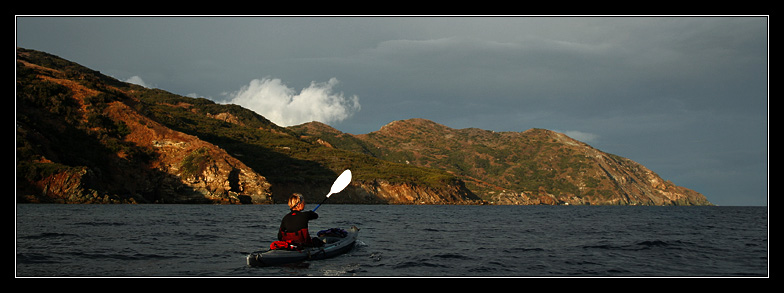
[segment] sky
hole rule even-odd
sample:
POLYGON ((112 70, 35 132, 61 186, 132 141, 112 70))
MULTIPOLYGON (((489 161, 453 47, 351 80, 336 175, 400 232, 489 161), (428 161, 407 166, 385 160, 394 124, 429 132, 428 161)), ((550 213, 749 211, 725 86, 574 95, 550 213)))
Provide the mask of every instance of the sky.
POLYGON ((350 134, 370 133, 395 120, 425 118, 455 129, 470 128, 518 132, 539 127, 564 133, 602 151, 634 160, 674 183, 701 193, 717 206, 768 206, 769 17, 765 15, 719 16, 498 16, 482 17, 366 16, 138 17, 16 16, 16 46, 51 53, 118 79, 187 96, 202 97, 221 103, 242 105, 285 127, 318 120, 350 134))

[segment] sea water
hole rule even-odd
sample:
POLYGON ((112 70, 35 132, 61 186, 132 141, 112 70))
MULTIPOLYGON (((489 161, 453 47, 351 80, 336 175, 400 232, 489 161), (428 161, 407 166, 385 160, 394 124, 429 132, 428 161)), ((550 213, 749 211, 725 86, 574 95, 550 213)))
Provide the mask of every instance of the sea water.
POLYGON ((634 206, 556 206, 340 205, 327 203, 318 210, 320 217, 310 223, 311 232, 335 227, 346 228, 354 225, 360 228, 359 241, 349 253, 330 259, 272 267, 247 267, 246 257, 250 252, 267 249, 275 239, 280 220, 289 209, 284 205, 88 205, 16 204, 16 277, 95 277, 194 277, 370 276, 491 277, 618 277, 622 276, 651 277, 765 277, 769 275, 768 207, 656 207, 634 206))

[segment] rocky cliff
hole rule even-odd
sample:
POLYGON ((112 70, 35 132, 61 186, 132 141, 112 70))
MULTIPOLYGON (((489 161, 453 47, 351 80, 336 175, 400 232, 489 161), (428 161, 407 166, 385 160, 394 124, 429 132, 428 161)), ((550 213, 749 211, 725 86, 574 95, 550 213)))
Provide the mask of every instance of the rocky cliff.
POLYGON ((291 132, 248 110, 235 105, 222 105, 203 99, 190 98, 121 82, 79 65, 46 53, 17 48, 16 113, 16 169, 17 201, 24 202, 96 203, 283 203, 291 192, 302 192, 311 203, 323 199, 332 182, 343 169, 350 168, 357 174, 353 183, 345 192, 331 198, 332 202, 411 204, 454 203, 472 203, 479 200, 455 177, 443 171, 392 163, 369 156, 302 141, 291 132))

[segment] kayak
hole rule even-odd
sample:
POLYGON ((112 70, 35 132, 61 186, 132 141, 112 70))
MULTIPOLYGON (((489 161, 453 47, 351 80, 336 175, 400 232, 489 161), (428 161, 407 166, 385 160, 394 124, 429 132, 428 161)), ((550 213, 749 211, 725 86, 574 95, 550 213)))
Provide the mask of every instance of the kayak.
POLYGON ((351 250, 355 243, 358 236, 359 227, 353 226, 347 230, 340 230, 344 233, 329 233, 316 237, 324 242, 324 246, 312 247, 304 247, 293 249, 287 249, 281 248, 262 251, 257 251, 250 253, 247 257, 247 265, 253 267, 278 265, 298 262, 310 260, 319 260, 328 258, 343 254, 351 250))

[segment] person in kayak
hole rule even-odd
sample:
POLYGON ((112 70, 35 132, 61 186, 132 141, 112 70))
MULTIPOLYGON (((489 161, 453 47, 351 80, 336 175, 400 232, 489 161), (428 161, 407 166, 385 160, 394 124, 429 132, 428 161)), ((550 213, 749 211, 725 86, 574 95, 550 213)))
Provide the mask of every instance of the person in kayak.
POLYGON ((291 211, 286 215, 282 219, 278 234, 278 240, 282 241, 286 241, 297 244, 308 246, 320 246, 324 244, 320 239, 314 239, 310 237, 308 229, 308 222, 318 218, 318 214, 312 211, 304 211, 305 202, 303 196, 298 193, 293 193, 288 200, 288 205, 291 211))

